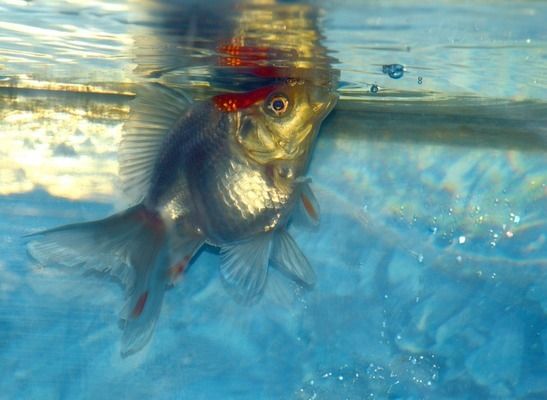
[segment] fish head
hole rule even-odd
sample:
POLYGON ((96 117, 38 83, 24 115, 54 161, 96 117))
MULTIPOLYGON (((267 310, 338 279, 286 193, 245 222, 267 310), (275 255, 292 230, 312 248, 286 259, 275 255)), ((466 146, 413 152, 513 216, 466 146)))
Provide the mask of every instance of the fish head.
POLYGON ((323 120, 333 108, 337 100, 337 96, 331 85, 324 85, 311 80, 290 78, 273 86, 266 97, 252 106, 241 111, 239 116, 240 122, 236 133, 238 141, 254 160, 263 163, 268 163, 275 160, 294 160, 303 159, 312 147, 313 140, 323 120))

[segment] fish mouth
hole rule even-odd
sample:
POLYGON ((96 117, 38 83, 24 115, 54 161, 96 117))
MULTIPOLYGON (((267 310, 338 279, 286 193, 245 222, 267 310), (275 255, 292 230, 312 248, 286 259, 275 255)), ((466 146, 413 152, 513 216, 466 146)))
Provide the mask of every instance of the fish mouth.
POLYGON ((336 90, 339 77, 339 71, 330 69, 318 68, 313 74, 308 81, 309 86, 307 91, 308 101, 314 114, 322 119, 330 113, 336 104, 339 96, 336 90))
POLYGON ((316 115, 321 115, 322 113, 325 118, 330 112, 336 104, 339 96, 332 88, 326 87, 318 86, 311 89, 308 95, 312 110, 316 115))
POLYGON ((324 101, 319 102, 321 103, 312 103, 312 109, 315 114, 325 113, 325 118, 332 110, 335 106, 337 102, 339 96, 335 93, 331 93, 326 102, 324 101))

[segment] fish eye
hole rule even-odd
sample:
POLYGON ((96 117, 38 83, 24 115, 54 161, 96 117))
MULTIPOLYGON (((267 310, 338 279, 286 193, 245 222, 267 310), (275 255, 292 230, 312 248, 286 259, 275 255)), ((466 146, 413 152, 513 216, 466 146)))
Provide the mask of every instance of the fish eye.
POLYGON ((289 107, 289 99, 285 95, 277 93, 271 96, 268 100, 266 104, 267 110, 275 116, 281 116, 286 113, 289 107))

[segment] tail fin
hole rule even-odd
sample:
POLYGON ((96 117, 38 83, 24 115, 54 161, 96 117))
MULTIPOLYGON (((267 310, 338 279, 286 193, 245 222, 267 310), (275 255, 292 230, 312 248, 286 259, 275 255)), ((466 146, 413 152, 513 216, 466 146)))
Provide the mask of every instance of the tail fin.
POLYGON ((64 226, 32 235, 28 246, 29 254, 43 265, 60 265, 86 271, 92 270, 109 273, 120 281, 126 288, 127 301, 121 313, 121 326, 124 331, 122 341, 122 355, 127 356, 141 349, 151 338, 160 311, 164 293, 169 277, 169 252, 166 243, 166 228, 160 217, 155 213, 146 209, 143 205, 138 205, 103 220, 64 226))

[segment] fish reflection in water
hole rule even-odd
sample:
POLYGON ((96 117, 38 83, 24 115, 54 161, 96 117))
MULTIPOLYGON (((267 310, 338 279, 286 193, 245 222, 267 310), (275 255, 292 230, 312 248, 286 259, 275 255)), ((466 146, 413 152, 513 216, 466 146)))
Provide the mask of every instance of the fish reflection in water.
MULTIPOLYGON (((127 300, 121 314, 123 331, 122 354, 129 355, 141 349, 150 339, 159 314, 165 289, 176 282, 201 246, 208 243, 221 249, 221 276, 229 291, 240 302, 250 304, 259 300, 269 280, 289 278, 303 285, 313 285, 315 277, 311 266, 286 229, 294 214, 314 225, 318 223, 319 209, 308 182, 304 177, 313 143, 321 122, 333 108, 337 98, 334 89, 337 75, 330 70, 324 48, 320 45, 314 22, 306 20, 312 14, 302 12, 301 6, 287 5, 265 7, 243 2, 233 6, 239 15, 222 41, 217 43, 216 76, 227 83, 229 75, 247 77, 252 84, 243 92, 226 91, 192 104, 179 90, 156 83, 140 85, 119 150, 120 174, 124 189, 134 200, 134 205, 126 210, 102 220, 59 227, 32 235, 29 245, 29 253, 43 265, 56 265, 106 272, 119 279, 126 286, 127 300), (286 29, 273 23, 281 17, 295 23, 286 41, 286 29)), ((158 65, 156 76, 167 70, 158 65)))

